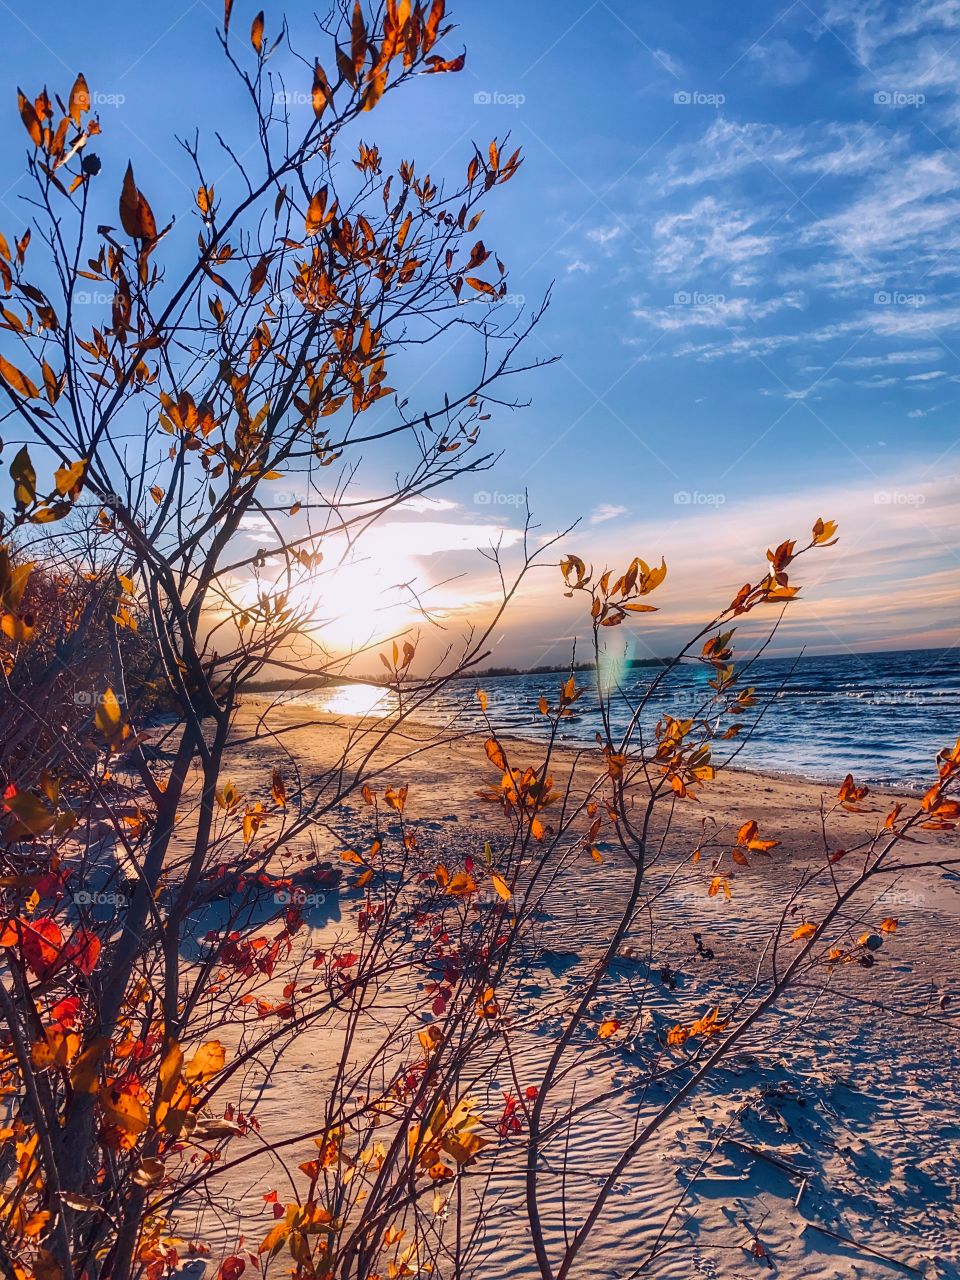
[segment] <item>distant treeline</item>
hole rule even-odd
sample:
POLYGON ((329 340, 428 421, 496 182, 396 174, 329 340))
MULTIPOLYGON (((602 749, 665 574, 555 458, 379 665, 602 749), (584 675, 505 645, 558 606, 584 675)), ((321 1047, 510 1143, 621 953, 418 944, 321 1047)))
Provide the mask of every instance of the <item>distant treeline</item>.
MULTIPOLYGON (((291 679, 283 677, 245 682, 240 691, 247 693, 293 692, 304 692, 326 687, 354 684, 383 684, 383 677, 379 674, 357 677, 310 674, 291 679)), ((596 662, 584 661, 572 664, 546 664, 525 668, 506 666, 493 666, 478 670, 457 673, 456 678, 474 680, 486 678, 570 673, 595 670, 596 662)), ((629 668, 661 667, 669 664, 670 659, 652 657, 629 659, 625 664, 629 668)))
MULTIPOLYGON (((592 660, 570 664, 552 664, 540 665, 528 668, 502 667, 490 667, 479 671, 463 672, 459 678, 467 678, 538 675, 545 674, 564 674, 564 673, 595 670, 596 664, 592 660)), ((660 658, 627 659, 626 667, 658 667, 668 665, 670 659, 660 658)))
POLYGON ((267 679, 244 682, 241 686, 241 693, 259 693, 299 691, 303 692, 325 687, 344 684, 367 683, 366 681, 349 677, 333 677, 321 674, 311 674, 292 679, 283 676, 267 679))

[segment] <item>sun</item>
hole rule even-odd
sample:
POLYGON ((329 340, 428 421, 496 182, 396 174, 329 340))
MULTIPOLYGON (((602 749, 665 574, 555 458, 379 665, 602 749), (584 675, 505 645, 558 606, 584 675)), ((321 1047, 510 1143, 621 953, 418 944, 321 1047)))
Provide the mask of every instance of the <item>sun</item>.
POLYGON ((309 618, 304 631, 329 651, 346 653, 372 647, 415 626, 419 616, 411 587, 418 574, 417 566, 402 555, 394 555, 387 564, 360 552, 349 553, 341 562, 312 574, 291 588, 290 599, 294 607, 305 610, 309 618))

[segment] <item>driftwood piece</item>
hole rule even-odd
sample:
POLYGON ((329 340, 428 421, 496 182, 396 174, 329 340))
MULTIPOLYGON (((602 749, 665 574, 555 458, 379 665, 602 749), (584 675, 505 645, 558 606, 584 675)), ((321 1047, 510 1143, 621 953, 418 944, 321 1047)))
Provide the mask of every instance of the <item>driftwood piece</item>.
POLYGON ((722 1140, 751 1155, 760 1158, 785 1171, 794 1177, 805 1180, 807 1176, 804 1171, 789 1163, 773 1153, 762 1148, 747 1143, 732 1137, 726 1137, 722 1140))
POLYGON ((872 1247, 847 1235, 838 1232, 814 1222, 807 1222, 802 1230, 811 1228, 831 1238, 882 1259, 904 1270, 916 1275, 923 1275, 920 1270, 912 1265, 872 1247))

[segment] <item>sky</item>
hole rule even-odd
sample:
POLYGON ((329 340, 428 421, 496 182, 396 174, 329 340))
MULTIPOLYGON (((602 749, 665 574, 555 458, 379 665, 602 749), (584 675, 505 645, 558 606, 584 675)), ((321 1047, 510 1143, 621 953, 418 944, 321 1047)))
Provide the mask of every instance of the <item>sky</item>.
MULTIPOLYGON (((497 587, 476 548, 498 538, 515 554, 526 497, 544 538, 580 519, 559 546, 597 565, 624 566, 634 554, 669 565, 660 610, 633 630, 638 653, 669 653, 681 635, 763 570, 765 547, 806 534, 817 516, 839 520, 842 541, 797 572, 805 587, 777 644, 826 652, 951 645, 957 641, 960 327, 960 0, 896 5, 846 0, 727 6, 696 0, 681 7, 617 0, 539 3, 451 0, 450 56, 468 49, 462 74, 427 78, 370 123, 369 134, 434 174, 459 173, 473 145, 508 131, 527 159, 491 208, 483 232, 510 267, 507 308, 528 309, 552 290, 552 304, 530 340, 527 357, 554 361, 513 388, 531 405, 489 423, 486 443, 503 455, 492 471, 454 484, 437 503, 399 512, 327 594, 331 617, 362 592, 387 604, 391 583, 413 580, 426 591, 446 631, 428 639, 435 647, 490 606, 497 587)), ((174 135, 244 134, 243 107, 224 70, 214 33, 223 11, 204 2, 135 6, 105 0, 84 14, 59 0, 33 13, 0 1, 6 13, 6 125, 0 138, 0 219, 9 233, 23 225, 23 133, 15 115, 14 74, 31 94, 45 84, 65 95, 76 71, 84 70, 103 123, 105 173, 120 173, 130 157, 160 219, 190 206, 195 184, 174 135)), ((496 662, 562 661, 584 621, 580 603, 565 600, 556 568, 536 572, 495 638, 496 662)), ((347 643, 411 621, 401 606, 332 627, 331 641, 347 643)), ((443 360, 404 367, 414 385, 457 380, 470 366, 466 352, 447 352, 443 360)), ((314 38, 308 5, 287 11, 304 47, 314 38)), ((237 2, 233 29, 245 30, 256 6, 237 2)), ((267 8, 267 32, 279 25, 279 11, 267 8)))

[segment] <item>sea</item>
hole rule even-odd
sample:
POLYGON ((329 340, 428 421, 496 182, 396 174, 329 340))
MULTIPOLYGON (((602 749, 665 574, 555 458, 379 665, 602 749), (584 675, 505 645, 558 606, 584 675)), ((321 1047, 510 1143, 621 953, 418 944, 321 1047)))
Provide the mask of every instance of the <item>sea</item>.
MULTIPOLYGON (((954 745, 960 735, 960 646, 956 648, 755 659, 742 682, 755 687, 756 706, 737 720, 745 726, 740 737, 714 744, 715 762, 831 783, 851 772, 857 781, 912 790, 925 789, 935 780, 937 751, 954 745)), ((455 680, 417 711, 416 719, 468 731, 484 728, 476 690, 481 687, 487 697, 487 713, 500 734, 542 741, 551 727, 536 705, 542 694, 554 706, 565 675, 537 673, 455 680)), ((644 741, 652 741, 656 722, 661 716, 710 718, 710 667, 691 661, 666 674, 658 666, 633 666, 617 673, 610 716, 616 733, 625 730, 634 704, 659 680, 639 723, 644 741)), ((394 695, 376 684, 330 686, 297 698, 328 714, 385 713, 395 702, 394 695)), ((560 739, 565 745, 594 746, 600 721, 594 671, 580 671, 574 678, 585 689, 562 726, 560 739)))

